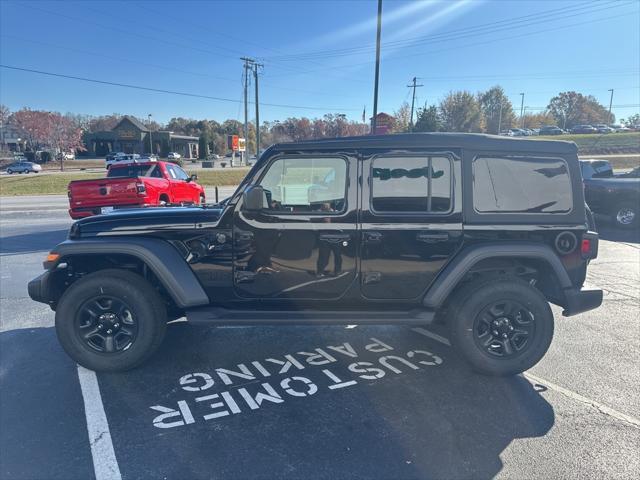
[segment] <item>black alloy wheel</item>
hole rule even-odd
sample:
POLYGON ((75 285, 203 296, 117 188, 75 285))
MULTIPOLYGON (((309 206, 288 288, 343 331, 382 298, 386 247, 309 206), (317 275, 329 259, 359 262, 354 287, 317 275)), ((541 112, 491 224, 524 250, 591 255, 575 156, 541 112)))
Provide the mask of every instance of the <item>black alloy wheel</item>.
POLYGON ((138 325, 129 305, 117 298, 105 295, 90 299, 81 306, 75 320, 76 332, 80 340, 84 342, 88 347, 98 352, 107 354, 126 350, 132 346, 136 339, 138 331, 138 325))
POLYGON ((474 325, 474 338, 478 347, 491 357, 498 358, 507 358, 516 356, 522 353, 530 344, 529 340, 535 335, 535 318, 532 312, 519 302, 511 301, 497 301, 484 308, 476 318, 474 325))

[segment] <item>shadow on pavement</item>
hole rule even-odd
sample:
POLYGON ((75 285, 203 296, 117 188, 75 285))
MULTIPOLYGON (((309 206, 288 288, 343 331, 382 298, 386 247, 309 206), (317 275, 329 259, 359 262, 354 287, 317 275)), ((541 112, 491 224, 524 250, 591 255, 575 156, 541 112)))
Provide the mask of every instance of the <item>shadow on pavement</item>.
POLYGON ((601 239, 618 242, 635 243, 640 243, 640 228, 630 229, 622 229, 615 226, 611 218, 597 214, 596 219, 596 224, 599 235, 601 239))
POLYGON ((35 233, 33 232, 0 238, 0 255, 21 254, 32 253, 40 251, 47 251, 66 239, 69 229, 65 229, 45 231, 35 233))
MULTIPOLYGON (((474 375, 456 357, 452 350, 404 327, 326 327, 212 328, 173 324, 160 351, 142 368, 123 374, 100 374, 99 381, 121 471, 124 477, 207 478, 491 478, 502 470, 501 453, 515 439, 544 436, 554 424, 554 408, 522 377, 499 379, 474 375), (318 348, 335 360, 322 365, 309 365, 301 352, 318 353, 318 348), (361 378, 348 367, 357 362, 369 362, 369 379, 361 378), (300 361, 301 369, 292 364, 284 374, 277 371, 286 364, 288 353, 300 361), (221 368, 246 374, 244 378, 228 374, 225 383, 215 370, 221 368), (245 397, 257 399, 261 393, 272 398, 252 407, 245 397), (287 394, 286 385, 309 395, 287 394), (385 344, 376 351, 366 348, 378 342, 385 344), (336 388, 336 379, 343 383, 355 380, 353 384, 336 388), (257 372, 256 361, 263 367, 269 376, 257 372), (311 393, 308 381, 318 388, 311 393), (307 380, 285 380, 293 376, 307 380), (376 379, 377 369, 385 375, 376 379), (328 347, 342 347, 342 353, 328 347), (438 365, 433 354, 443 361, 438 365), (228 399, 235 403, 235 413, 228 399)), ((322 355, 313 361, 326 361, 322 355)))

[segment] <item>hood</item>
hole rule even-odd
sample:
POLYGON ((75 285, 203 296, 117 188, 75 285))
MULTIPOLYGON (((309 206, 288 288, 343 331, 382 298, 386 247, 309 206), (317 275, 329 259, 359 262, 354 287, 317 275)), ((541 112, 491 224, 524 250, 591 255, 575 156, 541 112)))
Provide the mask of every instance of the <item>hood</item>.
POLYGON ((71 228, 69 238, 83 238, 97 236, 146 234, 216 227, 224 209, 217 207, 163 207, 161 208, 145 208, 117 210, 112 213, 88 217, 74 223, 71 228))

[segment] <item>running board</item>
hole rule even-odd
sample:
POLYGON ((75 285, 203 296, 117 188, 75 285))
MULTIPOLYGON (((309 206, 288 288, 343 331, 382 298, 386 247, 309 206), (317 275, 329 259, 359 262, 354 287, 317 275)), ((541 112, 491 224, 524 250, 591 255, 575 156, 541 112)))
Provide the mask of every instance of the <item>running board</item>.
POLYGON ((206 307, 186 311, 187 320, 194 324, 232 325, 303 325, 307 324, 324 325, 374 324, 381 325, 403 324, 410 325, 423 325, 432 323, 435 313, 434 311, 421 310, 401 311, 371 311, 367 310, 347 311, 325 311, 309 310, 287 311, 265 310, 261 311, 228 309, 217 307, 206 307))

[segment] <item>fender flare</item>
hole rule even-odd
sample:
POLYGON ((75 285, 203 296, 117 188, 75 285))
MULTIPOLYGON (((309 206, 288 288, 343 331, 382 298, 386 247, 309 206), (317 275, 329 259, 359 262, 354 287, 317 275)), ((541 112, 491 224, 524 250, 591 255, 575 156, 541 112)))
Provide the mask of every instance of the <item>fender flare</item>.
POLYGON ((531 243, 489 243, 464 248, 445 266, 429 289, 423 300, 423 305, 430 309, 436 309, 442 306, 449 295, 474 265, 483 260, 491 258, 518 258, 542 260, 548 264, 556 276, 564 295, 566 290, 573 288, 572 284, 567 272, 559 258, 549 246, 531 243))
POLYGON ((195 274, 181 255, 171 244, 163 240, 154 238, 117 238, 112 237, 105 239, 67 240, 54 248, 52 252, 61 255, 57 263, 64 262, 65 258, 77 255, 95 255, 118 254, 130 255, 140 260, 153 272, 172 298, 178 307, 185 309, 209 304, 209 299, 198 280, 195 274))

